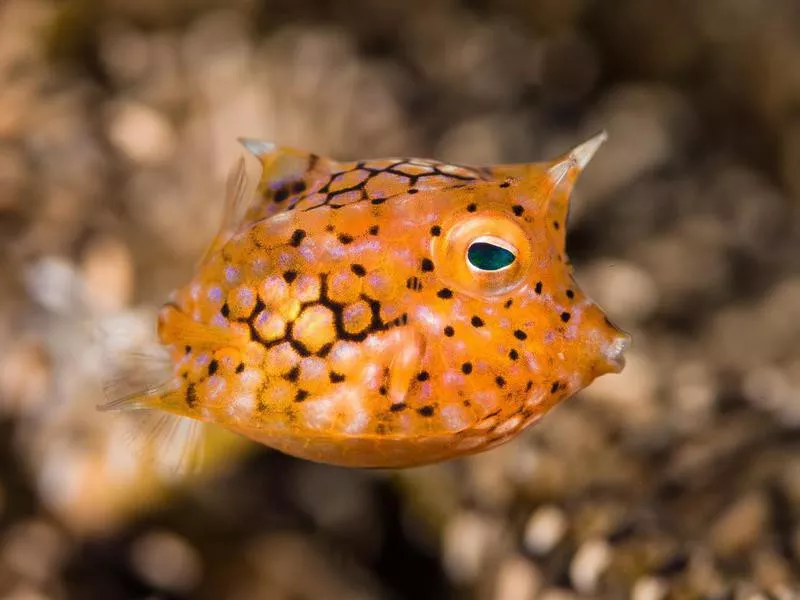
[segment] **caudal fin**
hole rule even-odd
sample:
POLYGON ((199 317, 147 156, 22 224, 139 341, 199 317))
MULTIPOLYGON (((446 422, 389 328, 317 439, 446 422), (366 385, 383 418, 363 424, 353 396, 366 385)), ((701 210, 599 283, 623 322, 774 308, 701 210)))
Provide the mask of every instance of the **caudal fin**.
POLYGON ((113 419, 117 434, 123 437, 127 449, 135 460, 150 463, 160 477, 173 480, 194 474, 203 467, 206 423, 181 415, 177 407, 184 405, 179 382, 175 376, 170 358, 163 349, 154 347, 145 351, 117 346, 115 333, 106 332, 103 360, 104 383, 102 388, 107 402, 96 407, 113 419))

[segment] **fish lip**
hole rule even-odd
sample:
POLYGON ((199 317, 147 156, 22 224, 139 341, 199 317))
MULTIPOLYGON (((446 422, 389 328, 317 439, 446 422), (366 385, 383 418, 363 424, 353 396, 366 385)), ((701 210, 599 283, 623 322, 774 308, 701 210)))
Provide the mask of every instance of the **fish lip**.
POLYGON ((604 356, 609 365, 611 366, 614 372, 619 373, 624 369, 626 362, 625 351, 630 347, 632 339, 630 335, 626 333, 621 333, 604 349, 604 356))

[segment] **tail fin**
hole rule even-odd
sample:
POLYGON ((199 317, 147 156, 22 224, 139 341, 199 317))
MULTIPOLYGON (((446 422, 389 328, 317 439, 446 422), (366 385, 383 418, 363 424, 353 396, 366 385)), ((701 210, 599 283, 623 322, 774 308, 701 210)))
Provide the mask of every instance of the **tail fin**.
POLYGON ((126 345, 124 340, 130 338, 107 329, 100 334, 102 347, 105 403, 97 407, 102 412, 113 413, 121 434, 126 441, 130 451, 143 460, 153 463, 154 469, 160 477, 170 480, 196 474, 203 466, 203 453, 206 423, 181 415, 176 408, 183 404, 183 397, 169 357, 164 349, 154 346, 146 350, 140 350, 126 345))

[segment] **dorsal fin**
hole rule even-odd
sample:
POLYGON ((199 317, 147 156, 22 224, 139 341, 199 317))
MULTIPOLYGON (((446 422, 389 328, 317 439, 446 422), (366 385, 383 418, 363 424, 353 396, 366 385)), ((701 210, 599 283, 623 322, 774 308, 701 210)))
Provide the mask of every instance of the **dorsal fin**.
POLYGON ((226 182, 226 193, 220 225, 215 236, 197 265, 199 266, 206 262, 209 258, 227 243, 236 230, 244 215, 245 197, 247 182, 247 175, 245 169, 244 160, 241 156, 229 172, 226 182))
POLYGON ((327 180, 334 170, 335 161, 288 146, 279 146, 270 142, 246 138, 239 138, 239 142, 253 155, 258 159, 262 166, 262 171, 256 194, 258 199, 252 203, 245 217, 248 222, 259 220, 284 211, 294 203, 296 197, 305 193, 321 180, 327 180))

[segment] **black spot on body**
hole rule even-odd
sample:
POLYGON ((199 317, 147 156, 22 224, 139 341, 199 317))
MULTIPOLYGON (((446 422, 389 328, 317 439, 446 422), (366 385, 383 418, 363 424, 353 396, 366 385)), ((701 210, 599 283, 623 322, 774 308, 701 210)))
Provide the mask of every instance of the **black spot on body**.
POLYGON ((504 308, 508 309, 509 308, 511 307, 513 303, 513 299, 508 299, 504 304, 504 308))
POLYGON ((191 347, 190 345, 186 345, 184 349, 186 354, 190 353, 191 351, 191 347))
POLYGON ((560 384, 559 382, 554 382, 551 386, 551 394, 554 394, 559 390, 560 384))
POLYGON ((562 312, 560 316, 561 320, 566 323, 567 322, 570 320, 571 316, 569 312, 562 312))
POLYGON ((441 235, 441 227, 438 225, 433 225, 430 230, 430 234, 435 237, 441 235))
POLYGON ((302 402, 308 398, 309 394, 308 390, 299 389, 295 395, 294 401, 297 402, 302 402))
POLYGON ((220 310, 221 315, 226 318, 228 318, 230 314, 230 308, 226 301, 222 306, 220 310))
POLYGON ((574 291, 570 289, 569 288, 566 292, 566 296, 570 299, 573 299, 575 294, 574 295, 574 291))
POLYGON ((554 221, 553 224, 553 226, 555 230, 559 230, 560 228, 560 224, 558 221, 554 221))
POLYGON ((519 354, 517 350, 516 349, 512 349, 509 353, 509 358, 514 361, 518 360, 519 356, 519 354))
POLYGON ((472 203, 467 206, 467 211, 473 213, 477 211, 477 204, 473 203, 472 203))
POLYGON ((375 205, 379 205, 384 203, 385 201, 386 203, 386 198, 376 198, 372 200, 371 199, 371 204, 375 205))
POLYGON ((192 408, 196 405, 198 399, 197 396, 195 385, 194 383, 190 383, 187 387, 186 392, 186 402, 189 407, 192 408))
POLYGON ((524 212, 524 207, 520 205, 515 205, 511 208, 515 216, 521 216, 524 212))
MULTIPOLYGON (((291 337, 291 332, 285 336, 289 338, 289 342, 292 348, 302 357, 307 357, 311 355, 311 353, 305 345, 299 341, 291 337)), ((271 344, 282 341, 283 340, 277 340, 271 344)))
POLYGON ((219 365, 218 361, 216 359, 212 359, 209 364, 208 367, 208 372, 209 376, 213 375, 217 372, 219 365))
POLYGON ((420 416, 427 417, 433 416, 434 412, 434 407, 431 405, 421 406, 417 411, 417 412, 420 416))
POLYGON ((535 285, 534 289, 536 294, 539 295, 542 293, 543 285, 542 281, 538 281, 535 285))
POLYGON ((342 233, 338 235, 338 240, 341 244, 346 245, 351 243, 355 240, 354 239, 352 235, 342 233))
POLYGON ((238 374, 242 373, 244 371, 245 367, 244 363, 239 363, 234 371, 238 374))
POLYGON ((414 188, 410 188, 407 193, 413 195, 418 193, 419 191, 418 189, 414 188))
POLYGON ((379 233, 379 227, 378 225, 374 225, 369 228, 368 232, 370 235, 377 236, 379 233))
POLYGON ((445 336, 450 337, 454 336, 454 331, 453 327, 449 325, 445 327, 443 331, 445 336))
POLYGON ((296 279, 298 274, 296 271, 291 270, 283 272, 283 277, 286 282, 286 283, 290 284, 296 279))
POLYGON ((294 247, 299 247, 303 240, 307 235, 306 231, 300 229, 296 229, 292 234, 291 238, 289 243, 294 247))
POLYGON ((432 261, 428 258, 423 258, 421 261, 421 270, 424 272, 430 272, 434 270, 434 265, 432 261))
POLYGON ((427 371, 420 371, 417 375, 417 380, 421 382, 426 381, 431 377, 427 371))
POLYGON ((275 193, 274 198, 274 202, 279 203, 285 201, 289 195, 289 190, 284 187, 280 187, 275 193))
POLYGON ((331 383, 339 383, 344 381, 345 379, 345 375, 333 371, 329 371, 329 378, 331 383))
POLYGON ((495 380, 497 386, 501 388, 505 387, 506 383, 505 379, 501 376, 497 376, 495 380))
POLYGON ((388 390, 386 386, 380 386, 379 390, 378 390, 380 395, 384 396, 388 394, 388 390))
POLYGON ((484 321, 478 316, 473 316, 471 319, 471 324, 472 326, 477 328, 485 326, 484 325, 484 321))
POLYGON ((351 266, 351 270, 356 276, 360 277, 364 277, 366 274, 366 270, 363 265, 357 264, 352 264, 351 266))
POLYGON ((294 183, 292 189, 293 193, 297 194, 301 193, 306 190, 306 184, 304 181, 300 180, 294 183))
POLYGON ((393 412, 400 412, 406 409, 407 405, 406 404, 401 402, 402 403, 396 403, 391 405, 390 407, 390 411, 393 412))
POLYGON ((284 376, 284 378, 291 382, 296 382, 299 378, 300 370, 299 366, 295 366, 287 372, 284 376))
POLYGON ((515 330, 513 334, 515 338, 519 339, 519 340, 523 341, 527 339, 527 335, 524 331, 520 330, 515 330))
POLYGON ((505 181, 498 186, 501 188, 506 188, 510 187, 510 183, 509 181, 505 181))
POLYGON ((406 287, 415 291, 418 291, 422 289, 422 284, 416 276, 411 276, 413 277, 408 278, 406 283, 406 287))
POLYGON ((533 381, 529 379, 526 385, 526 390, 524 391, 528 392, 532 389, 533 385, 533 381))
POLYGON ((461 369, 463 373, 467 375, 471 374, 473 370, 473 366, 470 362, 466 362, 462 364, 461 369))
POLYGON ((443 288, 437 292, 437 296, 442 299, 449 299, 453 297, 453 293, 450 289, 446 288, 443 288))

